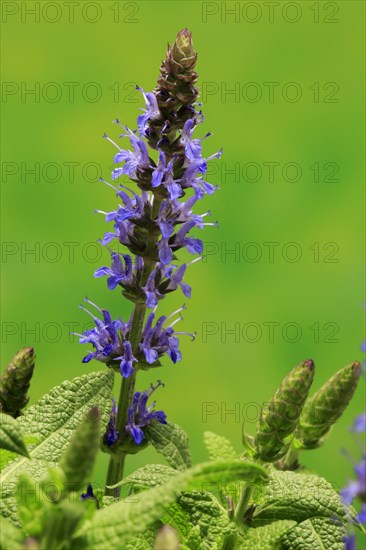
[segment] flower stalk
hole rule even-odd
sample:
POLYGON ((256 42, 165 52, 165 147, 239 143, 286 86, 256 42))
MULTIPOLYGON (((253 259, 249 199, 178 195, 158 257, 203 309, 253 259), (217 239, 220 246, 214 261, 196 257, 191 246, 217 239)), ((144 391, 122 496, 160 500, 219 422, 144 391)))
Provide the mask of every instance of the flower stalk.
POLYGON ((122 376, 118 405, 113 405, 107 430, 103 437, 102 449, 110 454, 106 493, 113 494, 108 487, 122 480, 126 455, 136 453, 145 446, 144 428, 154 419, 161 423, 167 423, 164 411, 153 411, 154 404, 146 408, 148 397, 161 383, 144 392, 135 392, 137 371, 162 366, 161 360, 166 354, 174 364, 181 360, 179 341, 181 336, 188 335, 194 339, 194 335, 175 329, 176 323, 182 320, 181 313, 185 306, 169 315, 155 318, 159 302, 169 293, 180 289, 186 298, 191 297, 191 288, 185 279, 190 266, 202 257, 203 245, 201 240, 191 234, 192 230, 218 225, 204 221, 210 212, 198 214, 192 210, 205 195, 212 195, 217 188, 205 180, 208 160, 222 156, 220 151, 206 158, 202 154, 202 142, 204 138, 193 138, 194 128, 204 120, 197 100, 198 93, 195 68, 197 56, 194 50, 191 33, 185 28, 178 35, 172 47, 168 46, 166 57, 161 66, 157 86, 153 92, 145 92, 139 87, 147 106, 137 120, 137 130, 133 131, 122 125, 117 118, 114 123, 123 130, 120 138, 129 140, 132 150, 124 149, 105 133, 103 137, 117 149, 114 159, 116 166, 111 174, 114 184, 100 180, 114 190, 120 202, 116 210, 108 212, 96 210, 105 216, 106 222, 113 222, 113 231, 108 231, 101 242, 111 253, 111 266, 103 266, 94 273, 97 278, 107 276, 107 285, 111 291, 120 286, 123 296, 135 304, 129 321, 113 320, 109 312, 86 300, 92 311, 80 306, 94 319, 95 327, 79 335, 81 343, 91 344, 95 348, 84 357, 83 363, 95 359, 104 363, 122 376), (187 263, 179 263, 178 253, 183 249, 200 257, 187 263), (120 254, 109 248, 109 244, 116 241, 127 249, 129 254, 120 254), (128 177, 137 188, 137 192, 119 181, 122 176, 128 177))

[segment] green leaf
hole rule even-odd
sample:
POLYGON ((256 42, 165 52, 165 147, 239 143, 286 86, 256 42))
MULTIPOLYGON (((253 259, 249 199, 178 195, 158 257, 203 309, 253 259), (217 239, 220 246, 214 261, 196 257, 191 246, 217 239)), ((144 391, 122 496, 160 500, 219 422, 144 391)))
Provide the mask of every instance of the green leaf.
POLYGON ((189 448, 189 443, 188 436, 184 430, 179 426, 171 423, 162 424, 154 420, 144 431, 145 435, 157 451, 164 456, 170 466, 177 470, 184 470, 190 467, 192 463, 189 448))
POLYGON ((99 448, 101 434, 100 429, 100 411, 98 407, 94 406, 88 411, 86 416, 75 432, 61 460, 60 466, 65 474, 65 486, 68 491, 80 491, 89 477, 93 468, 97 452, 99 448))
POLYGON ((23 543, 25 536, 23 532, 18 528, 13 525, 10 521, 3 518, 1 518, 0 531, 0 550, 20 550, 24 549, 23 543))
POLYGON ((204 442, 209 454, 210 460, 227 460, 234 459, 238 458, 238 455, 233 447, 231 443, 226 437, 218 435, 207 430, 204 434, 204 442))
POLYGON ((127 485, 132 485, 135 490, 137 491, 155 487, 161 485, 169 480, 173 476, 177 474, 177 471, 168 466, 159 464, 151 464, 143 467, 137 470, 110 488, 115 488, 127 485))
MULTIPOLYGON (((197 526, 199 527, 200 543, 198 548, 201 550, 212 550, 215 548, 221 548, 224 537, 230 537, 235 536, 236 531, 236 527, 234 523, 229 517, 227 512, 210 492, 191 492, 189 493, 184 493, 178 498, 178 502, 182 509, 188 513, 193 527, 196 529, 193 533, 193 541, 197 546, 197 526)), ((192 535, 190 534, 187 538, 186 544, 189 546, 192 535)))
POLYGON ((273 550, 280 549, 280 540, 283 534, 285 533, 294 526, 297 525, 295 521, 289 520, 280 520, 261 527, 254 528, 250 528, 243 536, 240 550, 252 550, 256 549, 265 550, 273 550))
POLYGON ((24 458, 18 458, 8 463, 1 473, 0 478, 1 495, 0 504, 1 513, 17 522, 14 502, 12 495, 15 489, 17 479, 21 472, 27 472, 36 480, 42 479, 49 467, 55 467, 63 454, 74 432, 92 406, 98 405, 102 413, 102 421, 103 427, 108 422, 111 403, 111 393, 113 382, 113 372, 107 369, 99 372, 93 372, 66 382, 54 388, 33 406, 28 409, 17 421, 23 433, 33 436, 36 441, 29 450, 31 460, 24 458))
POLYGON ((260 466, 240 461, 229 462, 206 463, 178 473, 167 482, 159 486, 137 494, 138 502, 121 501, 97 512, 91 521, 87 522, 79 532, 79 538, 75 540, 75 546, 87 545, 89 550, 93 549, 123 547, 133 537, 149 528, 152 523, 159 520, 166 512, 168 506, 174 503, 181 492, 197 483, 200 487, 204 480, 223 480, 227 481, 244 480, 254 483, 264 483, 267 479, 266 471, 260 466))
POLYGON ((48 549, 63 550, 69 548, 69 541, 78 524, 82 518, 84 511, 81 502, 69 502, 65 500, 56 505, 50 506, 45 510, 42 516, 41 541, 41 548, 45 550, 48 549))
POLYGON ((155 538, 155 531, 151 530, 148 530, 138 535, 130 540, 126 545, 125 550, 152 550, 155 538))
POLYGON ((297 521, 302 521, 312 517, 328 517, 345 519, 346 511, 344 506, 338 494, 328 482, 323 478, 315 475, 299 474, 289 471, 275 471, 271 472, 269 484, 264 489, 260 499, 261 503, 255 510, 253 518, 257 519, 261 522, 276 519, 291 519, 297 521))
POLYGON ((344 542, 345 530, 342 525, 337 524, 333 519, 326 519, 322 517, 315 517, 304 521, 294 527, 285 533, 281 538, 282 548, 285 550, 344 550, 344 542))
POLYGON ((29 458, 29 455, 25 444, 22 435, 21 429, 18 422, 14 418, 9 415, 0 412, 0 448, 7 450, 19 455, 29 458))

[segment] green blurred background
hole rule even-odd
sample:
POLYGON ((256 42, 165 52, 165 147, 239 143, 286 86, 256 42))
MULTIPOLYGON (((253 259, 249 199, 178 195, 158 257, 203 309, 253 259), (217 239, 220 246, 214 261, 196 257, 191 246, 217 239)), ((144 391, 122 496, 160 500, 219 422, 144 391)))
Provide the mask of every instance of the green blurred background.
MULTIPOLYGON (((288 370, 300 360, 312 357, 317 367, 316 388, 338 369, 355 359, 362 360, 364 255, 363 228, 364 129, 363 76, 364 3, 359 1, 274 3, 258 2, 75 2, 74 15, 65 2, 14 2, 2 2, 3 87, 2 122, 2 227, 3 249, 2 330, 2 360, 3 368, 18 348, 33 344, 38 357, 31 395, 31 403, 60 381, 103 367, 97 363, 83 365, 80 360, 86 351, 68 331, 81 331, 89 321, 78 306, 85 296, 125 318, 131 308, 116 292, 108 292, 105 280, 94 280, 93 271, 108 261, 108 253, 94 244, 107 228, 102 216, 93 214, 93 209, 112 210, 116 203, 113 192, 97 180, 101 173, 108 180, 115 150, 102 137, 104 131, 117 140, 119 131, 112 121, 116 116, 133 128, 143 101, 133 90, 135 82, 147 90, 153 89, 166 46, 184 26, 191 29, 199 55, 198 68, 204 101, 205 125, 197 133, 214 132, 204 146, 208 155, 223 147, 224 157, 210 167, 210 180, 222 189, 197 209, 210 208, 221 228, 206 228, 207 262, 193 265, 186 279, 194 289, 181 329, 199 333, 194 344, 182 337, 183 362, 174 366, 167 359, 162 370, 139 374, 138 385, 141 390, 160 377, 167 386, 156 395, 159 407, 189 432, 195 462, 206 458, 201 436, 206 429, 229 436, 240 450, 243 414, 250 433, 261 402, 268 399, 288 370), (276 323, 273 339, 269 337, 269 323, 276 323), (202 415, 213 402, 214 415, 202 415), (270 258, 268 242, 277 243, 270 258), (268 163, 273 163, 274 177, 270 177, 268 163), (225 332, 236 327, 236 335, 225 332)), ((341 421, 335 427, 326 446, 303 457, 303 461, 340 487, 352 473, 352 465, 340 452, 345 447, 358 458, 359 451, 348 429, 355 415, 364 408, 364 382, 341 421)), ((148 461, 160 461, 152 449, 128 460, 128 472, 148 461)), ((170 312, 185 301, 179 292, 161 303, 161 312, 170 312)), ((94 480, 103 484, 106 458, 100 457, 94 480)))

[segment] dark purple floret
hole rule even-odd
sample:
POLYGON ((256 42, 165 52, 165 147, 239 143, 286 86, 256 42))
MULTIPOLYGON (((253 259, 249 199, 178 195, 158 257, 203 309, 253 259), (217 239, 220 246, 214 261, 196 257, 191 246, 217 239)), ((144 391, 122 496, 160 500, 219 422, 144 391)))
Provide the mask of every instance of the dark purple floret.
POLYGON ((159 410, 158 411, 152 410, 155 405, 155 401, 148 407, 146 407, 148 399, 157 388, 165 385, 159 380, 156 386, 151 385, 150 389, 144 392, 136 392, 133 398, 132 404, 128 411, 128 422, 126 426, 126 430, 132 437, 136 445, 140 445, 144 438, 143 428, 150 424, 153 419, 154 419, 163 424, 166 424, 166 415, 163 411, 159 410))
POLYGON ((103 441, 109 448, 118 440, 119 434, 116 428, 117 414, 117 408, 115 400, 113 398, 112 403, 112 409, 110 414, 110 418, 107 426, 106 431, 103 437, 103 441))

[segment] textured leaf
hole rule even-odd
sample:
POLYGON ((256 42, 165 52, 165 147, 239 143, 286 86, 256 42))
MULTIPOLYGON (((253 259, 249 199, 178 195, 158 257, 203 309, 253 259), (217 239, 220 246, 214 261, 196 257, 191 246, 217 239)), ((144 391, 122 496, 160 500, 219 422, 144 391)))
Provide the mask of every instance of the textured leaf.
POLYGON ((295 521, 289 520, 280 520, 261 527, 254 528, 250 528, 244 535, 240 546, 240 550, 252 550, 256 549, 265 550, 275 550, 276 548, 280 549, 280 540, 283 534, 297 524, 295 521))
POLYGON ((98 407, 94 406, 88 411, 86 416, 73 435, 69 444, 61 459, 60 466, 65 475, 66 488, 70 491, 80 491, 89 477, 93 468, 97 452, 99 448, 101 434, 100 427, 100 411, 98 407))
POLYGON ((23 439, 21 429, 18 422, 12 417, 4 413, 0 413, 0 448, 28 458, 29 456, 26 446, 23 439))
POLYGON ((344 550, 344 544, 345 529, 333 520, 329 519, 315 517, 304 521, 291 529, 284 534, 281 539, 282 547, 285 550, 344 550))
POLYGON ((109 370, 98 371, 67 381, 54 388, 33 406, 28 409, 17 421, 23 433, 30 435, 35 438, 35 443, 28 448, 31 460, 22 457, 9 462, 2 471, 0 477, 1 496, 0 503, 1 514, 12 518, 16 522, 15 505, 11 496, 15 489, 16 480, 21 472, 27 472, 36 480, 42 478, 49 467, 56 466, 67 446, 74 432, 92 406, 98 405, 102 413, 102 422, 104 426, 109 420, 111 393, 113 382, 113 372, 109 370))
POLYGON ((170 466, 177 470, 184 470, 192 465, 192 463, 189 448, 189 443, 188 436, 184 430, 178 425, 170 423, 164 425, 154 420, 144 431, 145 435, 158 452, 164 456, 170 466))
POLYGON ((212 550, 216 548, 221 548, 224 537, 229 537, 235 535, 236 531, 236 526, 229 517, 227 512, 210 492, 191 492, 189 493, 184 493, 179 497, 178 502, 182 509, 188 513, 191 522, 194 529, 193 533, 189 535, 186 543, 188 547, 193 542, 197 547, 197 525, 199 529, 200 542, 198 548, 201 550, 212 550))
POLYGON ((238 458, 238 455, 233 447, 231 443, 226 437, 218 435, 207 430, 204 434, 204 441, 209 454, 210 460, 227 460, 234 459, 238 458))
POLYGON ((125 549, 128 550, 152 550, 155 538, 155 531, 149 530, 141 534, 134 537, 126 544, 125 549))
POLYGON ((87 522, 79 533, 79 537, 75 542, 75 547, 86 544, 89 549, 97 549, 122 548, 133 537, 147 529, 152 523, 158 520, 166 513, 167 507, 174 503, 181 492, 195 484, 195 480, 200 486, 204 479, 223 479, 232 481, 237 480, 249 480, 254 483, 265 482, 267 476, 265 470, 257 465, 238 461, 232 462, 206 463, 178 473, 165 484, 148 490, 137 495, 138 502, 121 501, 97 512, 92 521, 87 522))
POLYGON ((177 474, 177 471, 168 466, 159 464, 155 465, 153 464, 142 467, 125 478, 115 485, 110 488, 114 488, 126 485, 132 485, 134 489, 138 491, 142 489, 146 489, 158 486, 168 481, 173 476, 177 474))
POLYGON ((315 475, 297 474, 290 471, 275 471, 271 472, 269 484, 264 489, 261 499, 261 503, 254 513, 254 517, 261 520, 284 519, 292 519, 298 521, 302 521, 312 517, 324 517, 345 518, 346 512, 345 508, 338 494, 328 482, 324 479, 315 475))

